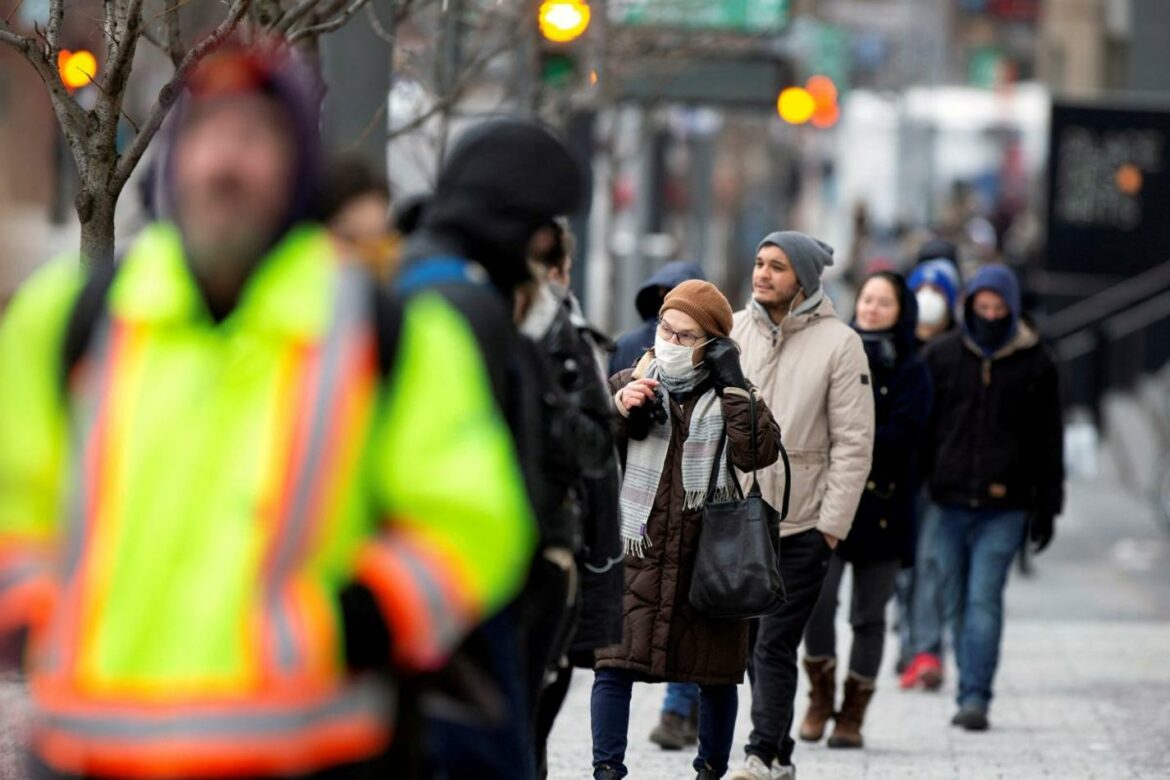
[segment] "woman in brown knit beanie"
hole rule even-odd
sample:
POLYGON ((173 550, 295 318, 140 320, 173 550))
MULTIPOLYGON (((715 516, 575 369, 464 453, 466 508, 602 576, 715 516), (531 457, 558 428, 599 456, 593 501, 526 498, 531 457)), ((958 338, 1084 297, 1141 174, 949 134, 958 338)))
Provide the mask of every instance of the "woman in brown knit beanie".
POLYGON ((729 464, 746 471, 776 462, 780 435, 769 410, 758 398, 752 419, 751 389, 740 367, 738 350, 728 336, 732 326, 732 307, 714 285, 693 279, 676 286, 662 305, 654 347, 635 367, 617 374, 609 382, 620 417, 618 440, 625 466, 621 497, 621 529, 626 551, 622 643, 598 651, 592 699, 593 762, 594 778, 624 778, 631 689, 635 681, 697 683, 700 688, 699 749, 693 765, 699 778, 721 778, 727 768, 737 711, 737 690, 747 665, 748 621, 709 620, 692 610, 688 598, 711 473, 718 474, 712 501, 727 500, 736 488, 729 464), (756 429, 755 451, 751 450, 753 421, 756 429))

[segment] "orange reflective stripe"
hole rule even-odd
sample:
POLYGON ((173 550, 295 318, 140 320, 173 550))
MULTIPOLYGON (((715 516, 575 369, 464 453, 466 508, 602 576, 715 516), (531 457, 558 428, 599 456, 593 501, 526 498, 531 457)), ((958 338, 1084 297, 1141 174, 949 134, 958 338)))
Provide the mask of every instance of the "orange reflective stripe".
POLYGON ((357 568, 359 577, 376 596, 393 634, 397 660, 404 665, 423 669, 434 668, 441 664, 476 616, 462 589, 454 585, 455 576, 445 563, 423 550, 422 546, 407 542, 401 532, 391 532, 386 539, 368 545, 359 556, 357 568))
POLYGON ((219 740, 190 740, 172 739, 157 743, 140 743, 110 740, 95 741, 51 730, 40 731, 34 738, 34 748, 44 763, 56 770, 74 775, 132 778, 231 778, 304 775, 329 767, 354 763, 377 756, 389 746, 391 735, 383 724, 355 719, 348 723, 336 723, 313 731, 283 738, 253 739, 243 742, 226 737, 219 740))
MULTIPOLYGON (((305 390, 296 409, 295 431, 280 481, 283 485, 272 545, 266 569, 266 602, 273 619, 269 624, 268 655, 272 673, 279 677, 314 674, 337 665, 336 632, 316 633, 302 625, 314 613, 304 610, 304 599, 288 599, 288 589, 328 526, 343 496, 342 489, 354 480, 376 386, 376 348, 367 282, 350 268, 338 269, 332 322, 322 342, 315 346, 298 382, 305 390)), ((329 624, 321 618, 322 608, 315 611, 318 624, 329 624)))
POLYGON ((89 548, 93 543, 100 510, 105 503, 103 492, 108 491, 111 418, 111 398, 120 365, 125 357, 131 337, 131 329, 127 324, 105 319, 95 335, 95 344, 85 364, 85 370, 75 374, 75 390, 78 397, 74 431, 75 471, 78 484, 72 497, 63 578, 63 593, 49 630, 50 634, 41 645, 49 651, 43 661, 43 672, 67 676, 74 667, 78 652, 80 621, 83 614, 83 596, 92 566, 89 548))
POLYGON ((362 760, 383 751, 390 741, 393 694, 384 684, 367 679, 329 695, 282 705, 271 702, 229 703, 218 709, 207 706, 153 707, 85 703, 54 709, 35 699, 42 709, 33 737, 34 749, 50 766, 72 774, 132 777, 202 777, 303 774, 325 767, 362 760))
POLYGON ((51 577, 46 572, 26 578, 0 591, 0 634, 24 627, 34 627, 42 625, 51 614, 56 598, 56 587, 51 577))

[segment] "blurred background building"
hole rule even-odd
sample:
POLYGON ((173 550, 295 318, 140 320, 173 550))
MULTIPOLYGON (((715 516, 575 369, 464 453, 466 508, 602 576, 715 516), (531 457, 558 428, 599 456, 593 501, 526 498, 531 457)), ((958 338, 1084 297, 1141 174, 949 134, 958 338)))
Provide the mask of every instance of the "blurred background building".
MULTIPOLYGON (((847 307, 852 283, 871 266, 905 267, 923 239, 936 234, 958 242, 965 267, 1000 258, 1019 268, 1026 278, 1030 304, 1070 373, 1071 401, 1096 411, 1109 387, 1131 387, 1170 358, 1170 302, 1162 306, 1170 275, 1156 270, 1170 259, 1170 175, 1166 168, 1170 127, 1170 1, 1141 0, 368 0, 356 14, 301 46, 319 65, 325 87, 321 122, 332 148, 358 152, 387 172, 398 197, 427 190, 451 139, 482 117, 502 113, 540 116, 559 126, 594 166, 594 205, 573 221, 582 241, 574 283, 593 321, 616 332, 634 324, 633 294, 642 279, 671 258, 698 260, 738 305, 744 302, 756 240, 773 229, 794 228, 816 233, 838 249, 831 290, 847 307)), ((1 298, 40 261, 77 246, 76 173, 37 75, 10 49, 0 45, 0 162, 1 298)), ((140 45, 124 114, 140 119, 171 72, 171 62, 158 45, 140 45)), ((62 38, 71 49, 90 49, 103 67, 99 0, 69 3, 62 38)), ((45 21, 51 0, 0 0, 0 17, 26 32, 45 21)), ((119 198, 117 240, 123 243, 142 221, 143 191, 132 181, 119 198)), ((206 30, 224 14, 223 3, 195 1, 179 9, 183 31, 206 30)), ((254 3, 253 22, 262 26, 289 2, 254 3)))

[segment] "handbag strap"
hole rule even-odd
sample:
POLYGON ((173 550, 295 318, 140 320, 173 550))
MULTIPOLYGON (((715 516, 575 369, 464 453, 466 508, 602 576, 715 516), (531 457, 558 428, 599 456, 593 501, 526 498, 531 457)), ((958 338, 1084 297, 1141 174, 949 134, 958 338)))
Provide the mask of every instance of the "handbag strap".
MULTIPOLYGON (((752 485, 749 491, 749 495, 762 495, 757 476, 757 405, 755 393, 749 390, 749 396, 751 420, 752 485)), ((781 440, 776 442, 784 465, 785 481, 780 519, 782 521, 788 517, 791 494, 791 468, 788 454, 781 440)))
MULTIPOLYGON (((715 456, 709 481, 707 496, 708 503, 712 500, 716 490, 719 470, 725 447, 728 438, 726 424, 724 424, 715 456)), ((730 480, 741 500, 745 497, 729 457, 727 463, 730 480)))

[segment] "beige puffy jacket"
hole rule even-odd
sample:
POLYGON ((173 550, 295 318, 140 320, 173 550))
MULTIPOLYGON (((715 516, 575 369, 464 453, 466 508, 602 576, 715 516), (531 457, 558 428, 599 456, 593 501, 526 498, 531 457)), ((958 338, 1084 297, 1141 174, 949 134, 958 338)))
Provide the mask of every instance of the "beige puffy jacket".
MULTIPOLYGON (((789 453, 793 475, 789 515, 780 528, 782 538, 815 528, 842 540, 848 535, 871 465, 874 437, 874 406, 868 360, 859 336, 836 316, 832 302, 826 295, 812 312, 788 315, 778 328, 759 305, 753 303, 735 315, 732 337, 742 348, 742 364, 746 377, 758 388, 780 426, 783 444, 789 453)), ((782 503, 784 484, 783 465, 779 464, 760 472, 760 483, 766 500, 779 510, 782 503)))

